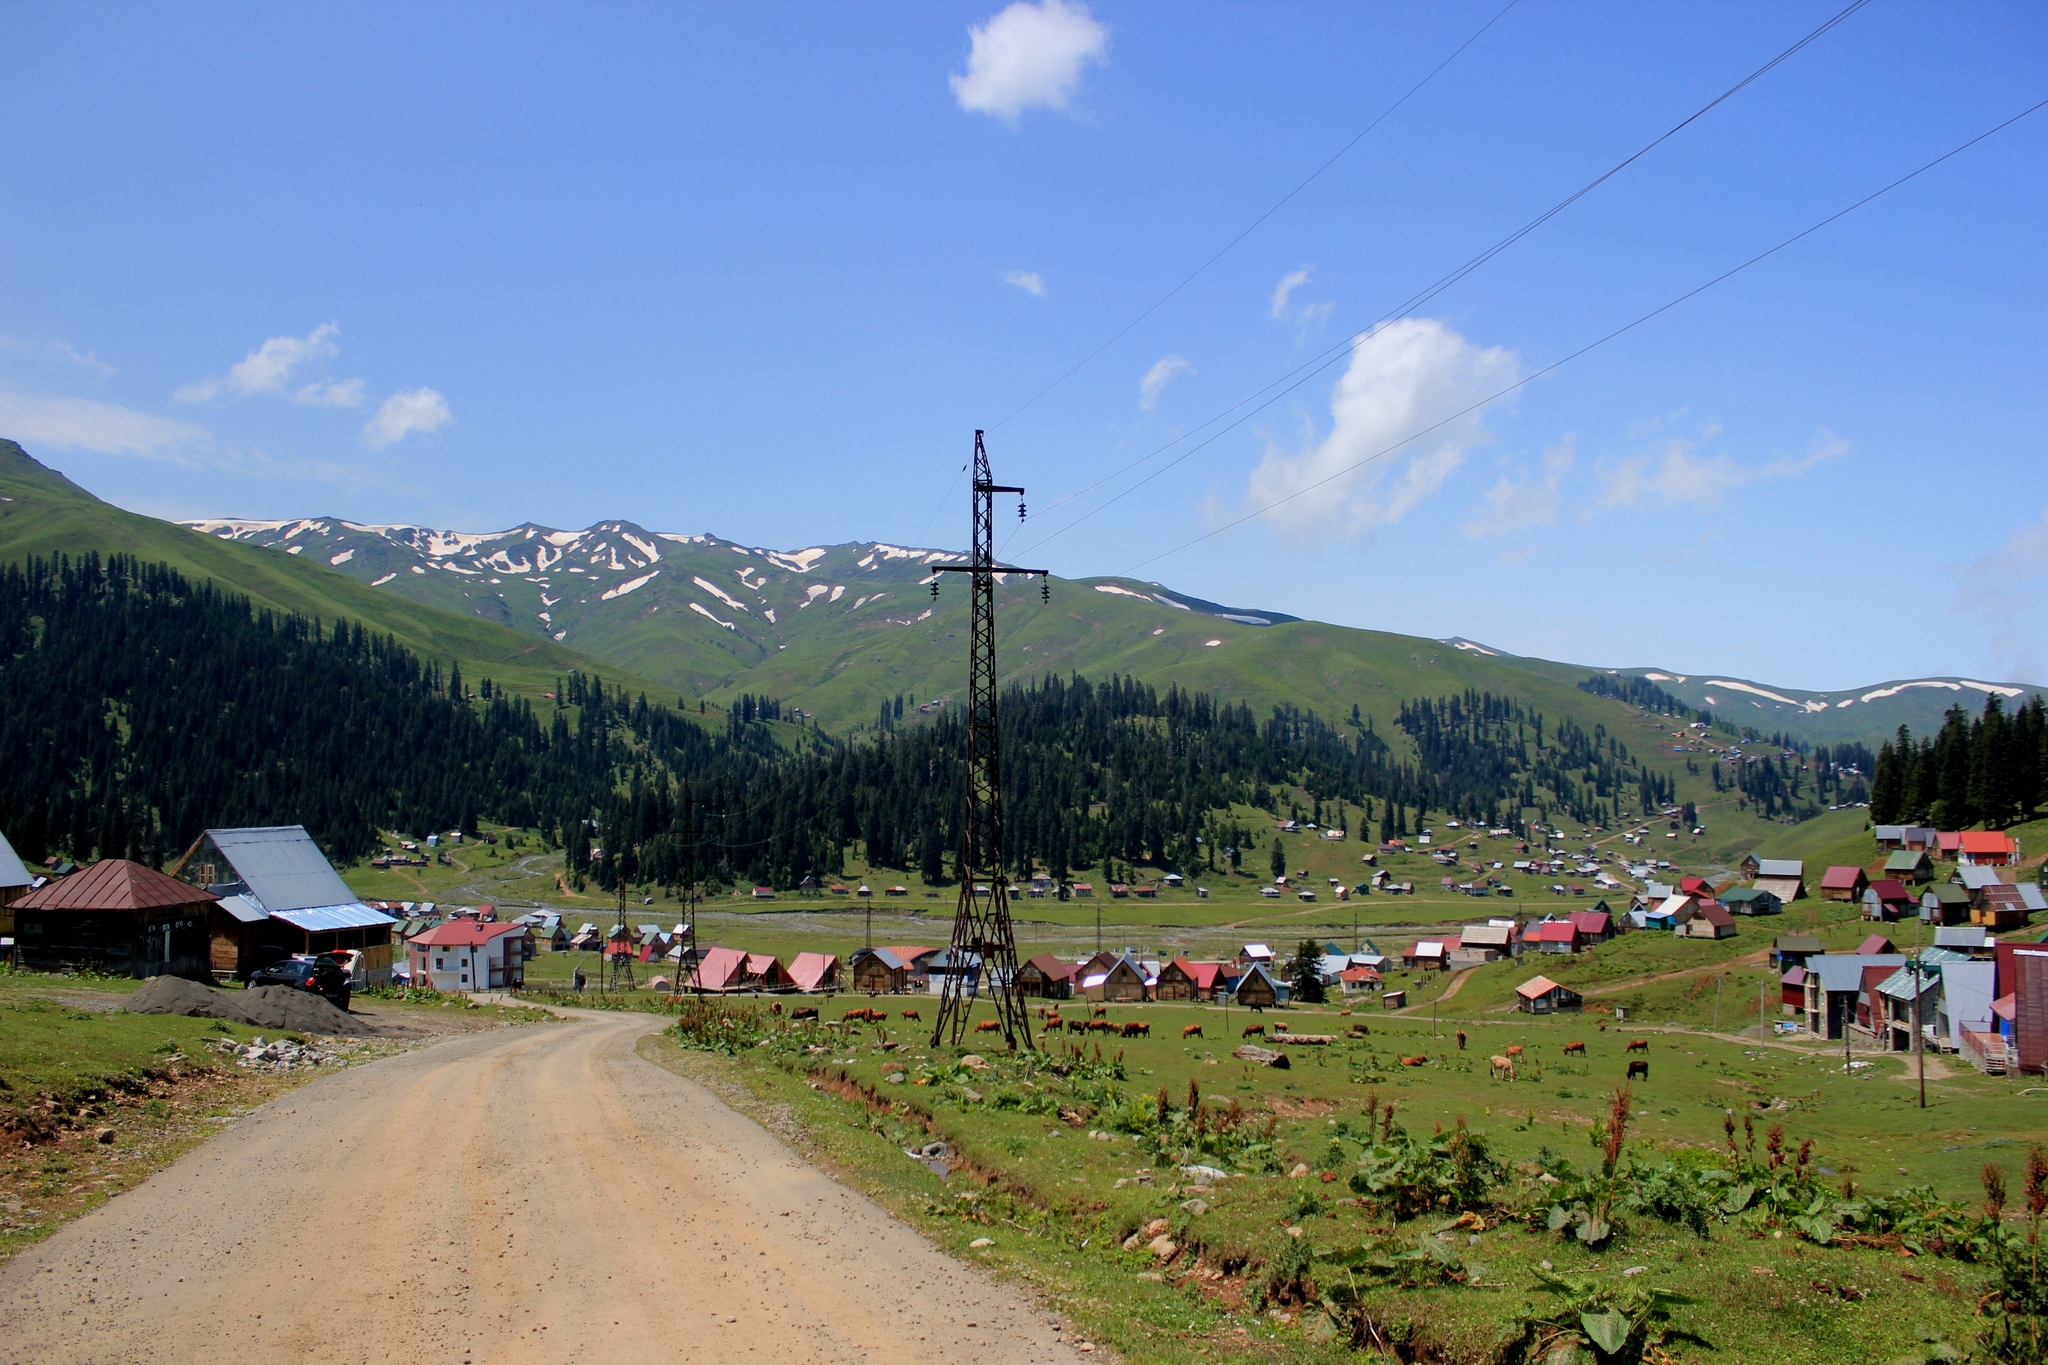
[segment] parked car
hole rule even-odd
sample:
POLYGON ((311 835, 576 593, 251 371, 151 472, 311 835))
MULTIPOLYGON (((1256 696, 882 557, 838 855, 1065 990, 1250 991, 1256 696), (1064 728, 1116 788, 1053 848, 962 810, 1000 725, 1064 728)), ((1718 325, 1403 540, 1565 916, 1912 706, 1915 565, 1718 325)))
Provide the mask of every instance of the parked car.
POLYGON ((348 975, 330 954, 315 956, 299 955, 288 958, 252 973, 248 983, 250 989, 265 986, 284 986, 311 991, 322 996, 345 1012, 349 1007, 351 989, 348 975))

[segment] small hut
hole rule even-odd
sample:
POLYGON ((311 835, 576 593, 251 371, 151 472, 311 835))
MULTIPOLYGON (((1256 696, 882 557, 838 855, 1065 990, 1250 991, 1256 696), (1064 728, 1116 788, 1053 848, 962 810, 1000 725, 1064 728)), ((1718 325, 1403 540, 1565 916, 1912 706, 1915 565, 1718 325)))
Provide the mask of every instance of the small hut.
POLYGON ((1579 994, 1544 976, 1538 976, 1516 988, 1516 1010, 1533 1014, 1548 1014, 1581 1010, 1583 1002, 1579 994))
POLYGON ((1232 997, 1239 1005, 1255 1009, 1275 1007, 1280 1001, 1280 988, 1265 967, 1256 963, 1249 966, 1242 976, 1237 979, 1232 997))
POLYGON ((14 903, 18 952, 22 964, 33 969, 73 971, 87 969, 142 978, 166 975, 211 981, 209 911, 219 896, 126 859, 106 859, 24 895, 14 903))
POLYGON ((1027 961, 1018 968, 1016 983, 1021 994, 1053 999, 1071 998, 1077 969, 1074 964, 1062 960, 1053 954, 1044 954, 1027 961))

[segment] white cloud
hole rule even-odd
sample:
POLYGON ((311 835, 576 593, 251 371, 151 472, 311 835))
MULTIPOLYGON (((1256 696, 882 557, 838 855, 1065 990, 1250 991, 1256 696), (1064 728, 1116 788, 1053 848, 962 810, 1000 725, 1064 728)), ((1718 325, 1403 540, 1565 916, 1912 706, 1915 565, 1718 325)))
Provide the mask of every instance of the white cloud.
POLYGON ((1255 507, 1279 503, 1265 517, 1273 529, 1307 540, 1333 535, 1359 538, 1399 519, 1440 487, 1470 450, 1490 439, 1481 411, 1460 413, 1503 389, 1520 377, 1517 357, 1506 349, 1477 347, 1436 319, 1408 318, 1390 324, 1355 342, 1350 364, 1332 393, 1332 425, 1328 436, 1291 455, 1271 448, 1249 477, 1247 497, 1255 507))
POLYGON ((948 78, 961 109, 990 114, 1013 124, 1024 109, 1040 105, 1064 111, 1087 63, 1105 63, 1110 31, 1092 17, 1085 5, 1059 0, 1042 0, 1037 5, 1018 0, 981 25, 969 27, 971 45, 966 72, 948 78))
POLYGON ((1150 409, 1163 389, 1179 374, 1191 370, 1191 364, 1183 357, 1173 353, 1163 357, 1156 362, 1143 377, 1140 384, 1141 396, 1139 406, 1143 409, 1150 409))
POLYGON ((1037 272, 1014 270, 1006 270, 1001 273, 1001 278, 1008 283, 1035 296, 1042 297, 1047 293, 1043 279, 1037 272))
POLYGON ((1525 529, 1556 524, 1560 509, 1560 485, 1574 463, 1573 437, 1569 436, 1545 451, 1537 467, 1518 476, 1503 475, 1482 496, 1481 505, 1460 529, 1471 539, 1497 539, 1525 529))
POLYGON ((1731 492, 1749 483, 1799 475, 1848 451, 1848 443, 1823 430, 1806 453, 1774 460, 1760 467, 1745 465, 1722 454, 1703 456, 1696 453, 1696 441, 1679 437, 1667 438, 1655 452, 1605 462, 1596 473, 1602 488, 1588 514, 1645 507, 1707 507, 1721 504, 1731 492))
POLYGON ((444 396, 432 389, 423 387, 398 393, 388 397, 363 428, 364 438, 375 449, 393 444, 412 432, 429 433, 454 420, 444 396))
POLYGON ((1269 314, 1273 319, 1280 320, 1286 317, 1290 297, 1295 290, 1309 281, 1312 276, 1312 266, 1305 265, 1284 275, 1275 288, 1271 297, 1269 314))
POLYGON ((139 412, 110 402, 0 391, 0 432, 25 444, 37 444, 104 454, 178 460, 188 452, 211 445, 210 433, 194 424, 139 412))
POLYGON ((221 397, 238 398, 265 393, 288 398, 295 402, 318 406, 358 406, 363 400, 363 380, 319 381, 291 390, 289 386, 294 371, 305 364, 337 355, 338 326, 330 322, 321 325, 304 337, 271 337, 229 369, 225 377, 208 377, 181 387, 173 393, 174 402, 205 403, 221 397))
POLYGON ((2044 641, 2036 636, 2043 616, 2038 580, 2048 573, 2048 507, 2044 507, 2039 517, 2022 526, 1994 550, 1957 570, 1953 601, 1956 612, 1986 621, 1994 630, 1989 642, 1992 658, 2010 680, 2039 680, 2043 673, 2041 650, 2044 641))
POLYGON ((115 367, 102 361, 92 352, 81 352, 65 340, 43 340, 0 337, 0 351, 35 359, 54 359, 94 371, 102 381, 115 373, 115 367))

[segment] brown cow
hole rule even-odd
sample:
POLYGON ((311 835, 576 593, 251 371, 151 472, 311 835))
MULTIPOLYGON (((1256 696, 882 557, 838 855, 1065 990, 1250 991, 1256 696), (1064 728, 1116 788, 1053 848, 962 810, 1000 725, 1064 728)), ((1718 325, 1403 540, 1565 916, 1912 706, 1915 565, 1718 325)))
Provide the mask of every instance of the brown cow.
POLYGON ((1504 1079, 1511 1082, 1516 1079, 1516 1070, 1514 1061, 1508 1057, 1495 1055, 1490 1058, 1490 1079, 1504 1079))
POLYGON ((1524 1053, 1524 1049, 1522 1045, 1510 1045, 1506 1050, 1506 1056, 1512 1059, 1521 1057, 1524 1053))
POLYGON ((1563 1053, 1568 1056, 1575 1054, 1584 1055, 1587 1047, 1583 1041, 1571 1041, 1564 1046, 1563 1053))
POLYGON ((1056 1012, 1045 1016, 1044 1023, 1045 1032, 1054 1032, 1059 1031, 1063 1028, 1064 1022, 1061 1016, 1056 1012))
POLYGON ((1649 1070, 1649 1062, 1645 1059, 1628 1061, 1625 1080, 1630 1081, 1639 1078, 1647 1081, 1649 1070))
POLYGON ((1636 1039, 1628 1042, 1625 1047, 1625 1053, 1646 1052, 1650 1049, 1646 1039, 1636 1039))
POLYGON ((901 1012, 901 1017, 906 1020, 921 1022, 921 1016, 918 1010, 912 1009, 906 1009, 901 1012))
POLYGON ((1183 1039, 1194 1037, 1202 1037, 1203 1033, 1202 1026, 1198 1024, 1193 1024, 1185 1026, 1181 1035, 1183 1039))
POLYGON ((1264 1038, 1267 1030, 1263 1024, 1246 1026, 1242 1035, 1243 1039, 1255 1036, 1264 1038))
POLYGON ((1106 1005, 1097 1004, 1092 1007, 1091 1015, 1098 1018, 1106 1016, 1106 1005))
POLYGON ((998 1032, 1002 1026, 999 1021, 990 1020, 977 1023, 974 1029, 976 1033, 998 1032))
POLYGON ((1426 1065, 1427 1061, 1427 1056, 1404 1057, 1399 1058, 1402 1066, 1419 1067, 1426 1065))
POLYGON ((783 1013, 780 1001, 771 1003, 771 1015, 779 1016, 783 1013))
POLYGON ((792 1011, 792 1022, 815 1021, 819 1019, 819 1010, 815 1007, 798 1007, 792 1011))
POLYGON ((1289 1026, 1285 1021, 1276 1021, 1270 1026, 1274 1032, 1288 1032, 1289 1026))
POLYGON ((1141 1037, 1149 1037, 1150 1022, 1125 1022, 1121 1028, 1121 1036, 1126 1038, 1141 1037))
POLYGON ((1467 1036, 1464 1030, 1461 1029, 1456 1032, 1456 1039, 1459 1050, 1466 1050, 1467 1044, 1467 1036))

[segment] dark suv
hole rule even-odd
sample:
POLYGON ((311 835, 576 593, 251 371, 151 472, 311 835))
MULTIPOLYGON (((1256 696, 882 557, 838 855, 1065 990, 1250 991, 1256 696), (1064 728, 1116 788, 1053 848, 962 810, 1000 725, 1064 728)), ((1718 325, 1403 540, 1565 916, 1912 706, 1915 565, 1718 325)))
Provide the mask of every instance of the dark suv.
POLYGON ((265 986, 286 986, 310 991, 320 995, 340 1009, 348 1011, 351 994, 350 978, 332 957, 324 954, 317 956, 294 956, 254 972, 247 983, 250 989, 265 986))

